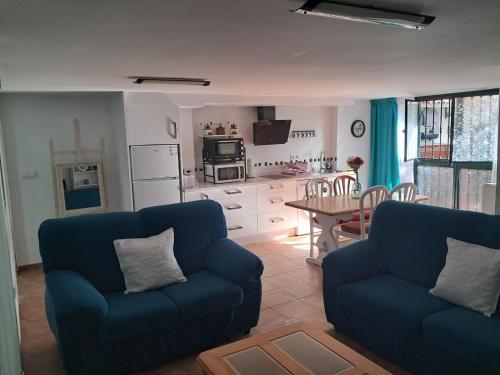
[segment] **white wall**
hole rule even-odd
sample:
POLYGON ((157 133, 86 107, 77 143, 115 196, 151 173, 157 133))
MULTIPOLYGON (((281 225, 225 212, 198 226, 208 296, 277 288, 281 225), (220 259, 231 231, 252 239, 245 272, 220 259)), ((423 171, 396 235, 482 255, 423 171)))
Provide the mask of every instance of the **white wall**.
POLYGON ((108 194, 108 203, 112 209, 118 210, 133 211, 133 203, 131 185, 130 164, 125 123, 125 114, 123 93, 117 93, 112 95, 110 106, 110 110, 111 120, 110 124, 111 128, 111 142, 109 144, 112 159, 109 165, 106 169, 107 175, 112 179, 113 184, 118 183, 120 189, 114 189, 113 194, 108 194))
MULTIPOLYGON (((82 147, 97 149, 101 138, 105 138, 106 148, 106 155, 104 163, 105 180, 108 200, 110 210, 120 210, 123 198, 119 173, 120 167, 116 153, 117 147, 123 140, 116 140, 113 122, 117 127, 120 120, 111 114, 112 94, 97 94, 93 93, 71 94, 0 94, 0 113, 4 135, 7 167, 12 206, 14 234, 14 243, 18 265, 22 265, 40 262, 37 234, 38 227, 44 219, 56 217, 54 185, 49 152, 49 138, 53 138, 56 149, 74 149, 73 119, 79 118, 81 126, 82 147), (34 179, 23 178, 24 174, 38 172, 38 177, 34 179)), ((66 158, 58 158, 57 163, 75 162, 70 156, 66 158)))
POLYGON ((181 150, 181 162, 183 171, 189 170, 193 172, 195 171, 195 153, 194 148, 195 142, 193 138, 193 128, 192 110, 189 108, 179 108, 179 130, 181 142, 180 148, 181 150))
POLYGON ((338 168, 342 170, 348 168, 346 161, 349 156, 360 156, 365 162, 359 172, 360 183, 362 184, 362 188, 365 189, 368 187, 368 180, 370 165, 370 118, 371 106, 369 100, 356 100, 353 105, 345 106, 339 106, 337 109, 337 150, 338 168), (351 125, 356 120, 361 120, 365 123, 366 129, 365 134, 360 138, 354 137, 351 133, 351 125))
POLYGON ((202 141, 199 136, 201 131, 200 123, 204 124, 208 122, 221 123, 225 126, 227 122, 238 124, 239 132, 244 138, 248 158, 252 158, 254 163, 262 163, 261 167, 256 167, 256 174, 270 173, 275 167, 275 162, 289 162, 291 156, 296 156, 301 160, 318 159, 321 151, 325 151, 329 157, 335 156, 335 145, 336 111, 335 107, 293 106, 284 106, 276 107, 276 119, 292 119, 290 131, 297 130, 316 130, 316 137, 296 139, 290 137, 287 144, 254 146, 253 141, 253 123, 258 120, 256 107, 225 106, 210 106, 192 110, 192 115, 195 165, 198 169, 202 167, 202 141), (265 162, 274 164, 265 168, 265 162))

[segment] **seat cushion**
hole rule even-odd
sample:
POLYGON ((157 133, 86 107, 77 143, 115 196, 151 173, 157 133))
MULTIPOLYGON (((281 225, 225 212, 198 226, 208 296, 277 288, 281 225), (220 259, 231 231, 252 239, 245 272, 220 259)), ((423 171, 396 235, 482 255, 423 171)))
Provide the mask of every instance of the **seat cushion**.
POLYGON ((483 373, 500 374, 500 312, 497 312, 489 318, 479 313, 463 307, 456 307, 451 309, 434 314, 425 319, 423 325, 423 330, 425 339, 434 344, 439 348, 453 354, 456 358, 460 358, 470 365, 474 365, 478 373, 483 373))
POLYGON ((112 341, 126 338, 135 337, 145 334, 169 329, 177 324, 179 320, 179 315, 177 307, 167 296, 158 290, 128 294, 127 295, 121 292, 106 294, 104 296, 108 304, 108 314, 106 319, 100 327, 98 332, 100 337, 105 341, 112 341))
POLYGON ((432 314, 454 307, 455 306, 439 298, 429 294, 426 288, 391 275, 384 275, 341 286, 338 290, 338 298, 341 304, 372 320, 377 320, 380 325, 395 328, 400 332, 413 333, 422 333, 422 321, 432 314))
POLYGON ((160 290, 173 301, 177 305, 181 321, 186 322, 226 310, 231 309, 241 304, 243 300, 243 291, 239 285, 231 281, 218 276, 214 273, 206 270, 187 275, 187 282, 169 285, 160 290))
MULTIPOLYGON (((361 222, 359 221, 349 221, 351 222, 342 223, 341 225, 341 229, 346 232, 356 234, 361 234, 361 222)), ((370 225, 369 223, 365 223, 365 233, 369 233, 370 229, 370 225)))
MULTIPOLYGON (((352 213, 352 221, 360 221, 360 211, 359 211, 352 213)), ((370 219, 370 215, 371 213, 370 209, 365 209, 365 219, 368 220, 370 219)))

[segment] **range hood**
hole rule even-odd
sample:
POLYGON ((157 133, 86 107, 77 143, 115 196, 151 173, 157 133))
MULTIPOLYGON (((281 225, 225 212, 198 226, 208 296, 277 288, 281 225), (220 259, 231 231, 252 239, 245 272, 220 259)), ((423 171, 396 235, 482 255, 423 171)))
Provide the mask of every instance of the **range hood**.
POLYGON ((258 121, 253 124, 253 141, 255 145, 261 145, 282 144, 287 143, 291 124, 291 120, 276 120, 275 107, 265 106, 267 107, 257 107, 257 113, 258 121))

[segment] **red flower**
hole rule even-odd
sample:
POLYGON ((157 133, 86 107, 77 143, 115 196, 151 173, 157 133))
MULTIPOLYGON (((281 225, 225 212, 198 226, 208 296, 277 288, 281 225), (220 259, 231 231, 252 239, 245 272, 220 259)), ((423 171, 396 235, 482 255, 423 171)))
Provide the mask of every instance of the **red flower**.
POLYGON ((354 158, 353 163, 354 164, 360 167, 361 166, 365 163, 364 162, 362 158, 358 156, 359 157, 354 158))

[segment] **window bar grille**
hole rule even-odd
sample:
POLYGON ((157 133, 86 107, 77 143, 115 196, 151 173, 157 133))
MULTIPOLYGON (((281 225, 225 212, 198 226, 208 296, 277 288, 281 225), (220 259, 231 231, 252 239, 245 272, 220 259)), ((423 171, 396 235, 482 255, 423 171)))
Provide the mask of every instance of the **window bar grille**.
POLYGON ((442 133, 443 107, 443 100, 444 102, 443 98, 440 102, 440 118, 439 137, 439 159, 441 159, 442 155, 442 133))
POLYGON ((427 119, 428 103, 429 102, 425 101, 425 109, 423 118, 424 130, 424 158, 427 158, 427 128, 426 123, 427 125, 427 119))
POLYGON ((451 98, 450 98, 449 102, 450 108, 449 126, 448 141, 449 146, 448 149, 448 155, 449 163, 451 166, 452 160, 453 150, 454 128, 455 108, 455 104, 456 100, 451 98))

